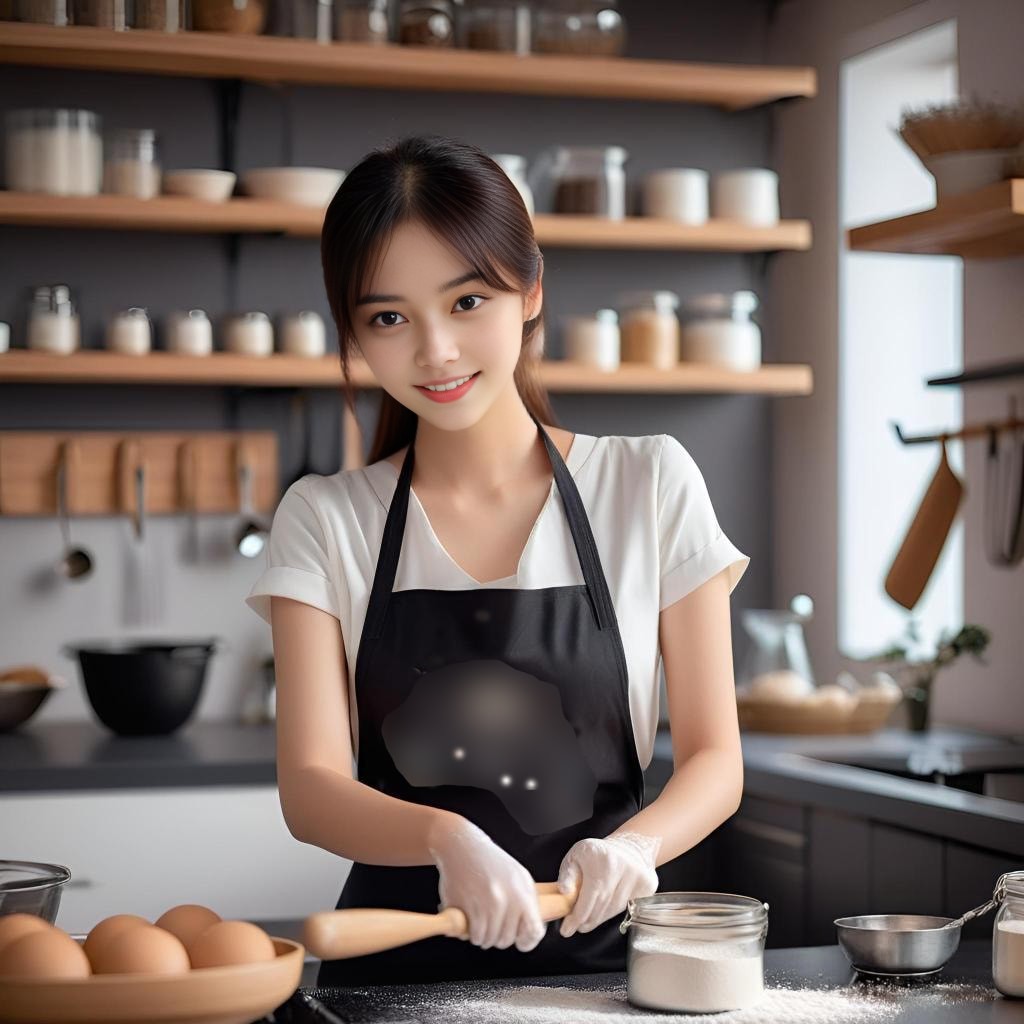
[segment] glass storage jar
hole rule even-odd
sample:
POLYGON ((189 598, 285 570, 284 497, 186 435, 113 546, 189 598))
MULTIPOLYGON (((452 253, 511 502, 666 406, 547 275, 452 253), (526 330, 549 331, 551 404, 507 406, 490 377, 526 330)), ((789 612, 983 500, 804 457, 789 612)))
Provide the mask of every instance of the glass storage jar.
POLYGON ((185 31, 187 27, 187 0, 134 0, 131 22, 133 28, 167 32, 185 31))
POLYGON ((335 0, 335 36, 338 41, 383 44, 390 40, 389 15, 389 0, 335 0))
POLYGON ((7 189, 62 195, 95 195, 99 193, 102 179, 102 157, 101 120, 93 111, 73 109, 17 109, 6 114, 5 176, 7 189))
POLYGON ((637 1007, 675 1012, 712 1013, 742 1009, 756 1004, 764 994, 763 954, 768 925, 768 905, 758 900, 740 895, 704 892, 666 892, 630 901, 620 931, 627 934, 627 988, 629 1002, 637 1007))
POLYGON ((679 357, 679 323, 677 313, 679 298, 674 292, 663 290, 626 293, 620 299, 621 358, 623 362, 641 363, 669 371, 677 365, 679 357))
POLYGON ((71 12, 68 0, 16 0, 15 9, 15 21, 26 22, 62 27, 68 26, 71 22, 71 12))
POLYGON ((521 195, 528 212, 532 218, 535 212, 535 207, 533 194, 526 177, 527 162, 524 156, 517 154, 490 154, 491 158, 502 167, 521 195))
POLYGON ((399 42, 404 45, 443 47, 454 47, 456 38, 456 0, 401 0, 399 15, 399 42))
POLYGON ((27 345, 29 349, 61 355, 68 355, 79 349, 80 341, 80 321, 69 287, 63 283, 50 286, 38 286, 33 289, 28 311, 27 345))
POLYGON ((459 34, 460 46, 471 49, 499 51, 526 55, 531 52, 531 9, 529 4, 514 0, 469 0, 461 19, 459 34))
POLYGON ((73 0, 73 19, 75 24, 107 28, 122 31, 130 27, 132 19, 130 0, 73 0))
POLYGON ((1002 900, 993 925, 993 940, 992 969, 995 986, 1004 996, 1024 998, 1024 871, 1012 871, 1001 876, 997 884, 994 898, 1002 900))
POLYGON ((759 326, 751 320, 751 315, 758 307, 758 298, 752 291, 739 291, 734 293, 709 293, 695 296, 684 303, 682 311, 681 356, 682 360, 717 365, 743 371, 753 371, 761 365, 761 334, 759 326))
POLYGON ((790 609, 745 609, 741 614, 741 622, 751 641, 745 659, 736 679, 738 691, 766 699, 797 699, 811 692, 816 686, 802 624, 813 617, 813 601, 806 595, 799 595, 792 600, 790 609))
POLYGON ((548 0, 534 12, 533 48, 536 53, 554 53, 581 55, 620 56, 623 50, 625 39, 625 24, 614 0, 548 0))
POLYGON ((149 200, 161 193, 161 173, 156 132, 151 129, 126 129, 114 133, 109 141, 104 169, 103 192, 149 200))
POLYGON ((620 221, 625 215, 625 162, 628 158, 627 150, 619 146, 605 147, 558 147, 554 150, 552 173, 555 182, 554 213, 592 215, 620 221))

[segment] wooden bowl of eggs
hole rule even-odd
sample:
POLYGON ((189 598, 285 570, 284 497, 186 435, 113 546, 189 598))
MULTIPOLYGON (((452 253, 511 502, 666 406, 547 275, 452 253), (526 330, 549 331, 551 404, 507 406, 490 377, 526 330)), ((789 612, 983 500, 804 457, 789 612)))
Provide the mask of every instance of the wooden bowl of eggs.
POLYGON ((287 1000, 300 984, 305 949, 297 942, 271 937, 250 921, 222 920, 213 910, 193 903, 172 907, 154 923, 133 914, 118 914, 100 921, 81 942, 39 917, 27 914, 0 915, 0 1021, 4 1024, 114 1024, 131 1021, 162 1022, 178 1024, 245 1024, 263 1017, 287 1000))
POLYGON ((795 734, 837 734, 870 733, 883 726, 902 697, 900 687, 885 673, 875 673, 867 685, 861 685, 850 672, 840 673, 836 683, 815 686, 793 670, 783 669, 759 674, 737 690, 738 717, 741 728, 748 731, 795 734))

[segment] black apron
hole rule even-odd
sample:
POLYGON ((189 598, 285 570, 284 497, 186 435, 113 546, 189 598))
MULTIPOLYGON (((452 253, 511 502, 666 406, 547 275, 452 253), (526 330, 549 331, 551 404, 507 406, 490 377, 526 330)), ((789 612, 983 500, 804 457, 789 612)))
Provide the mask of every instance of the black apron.
MULTIPOLYGON (((359 731, 358 780, 394 797, 455 812, 475 823, 497 844, 526 867, 535 881, 555 881, 564 854, 581 838, 606 836, 639 811, 643 801, 643 778, 631 725, 626 662, 614 609, 590 525, 574 481, 555 445, 534 416, 549 457, 585 579, 582 585, 535 589, 393 590, 405 526, 414 461, 414 445, 410 443, 390 505, 356 661, 355 684, 359 731)), ((625 940, 613 918, 592 931, 563 939, 553 921, 535 950, 483 949, 464 940, 436 937, 377 954, 322 963, 316 983, 322 987, 625 970, 625 940)), ((392 908, 437 913, 439 872, 433 865, 400 867, 354 863, 336 906, 392 908)), ((372 822, 352 822, 351 828, 373 828, 372 822)))

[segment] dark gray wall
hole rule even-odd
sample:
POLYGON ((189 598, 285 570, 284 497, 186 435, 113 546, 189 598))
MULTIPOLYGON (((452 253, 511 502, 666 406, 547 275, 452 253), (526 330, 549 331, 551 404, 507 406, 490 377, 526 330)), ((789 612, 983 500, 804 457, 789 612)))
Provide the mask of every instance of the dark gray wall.
MULTIPOLYGON (((524 153, 531 162, 551 144, 619 144, 627 147, 632 182, 654 167, 689 165, 713 170, 772 163, 772 108, 733 113, 700 106, 596 100, 243 85, 237 166, 241 169, 292 159, 295 164, 351 167, 368 150, 409 132, 454 134, 492 151, 524 153)), ((0 227, 0 318, 12 323, 15 346, 23 346, 25 290, 32 284, 60 281, 73 285, 80 299, 85 346, 100 347, 105 318, 127 305, 146 305, 159 326, 173 309, 201 306, 216 318, 233 309, 260 308, 273 315, 313 307, 329 321, 315 239, 243 238, 236 275, 230 274, 226 240, 221 237, 0 227)), ((593 434, 672 433, 692 452, 707 481, 722 527, 753 562, 734 598, 734 609, 765 606, 771 595, 770 441, 772 400, 748 396, 557 396, 553 402, 562 426, 593 434)), ((67 675, 72 685, 44 708, 40 718, 75 718, 89 715, 71 664, 59 655, 59 644, 70 637, 123 634, 120 604, 131 536, 125 520, 79 520, 74 531, 100 558, 97 575, 86 584, 55 586, 45 570, 59 551, 59 532, 51 519, 0 520, 0 663, 38 662, 67 675)), ((87 387, 0 385, 0 429, 269 428, 280 430, 285 481, 299 465, 294 415, 285 392, 183 387, 87 387)), ((221 516, 203 522, 204 563, 195 567, 178 561, 185 523, 176 517, 155 521, 151 539, 167 610, 161 633, 214 633, 228 638, 230 648, 216 659, 199 713, 206 717, 232 717, 260 659, 270 652, 269 632, 242 602, 260 567, 228 553, 233 517, 221 516)), ((217 84, 197 79, 0 67, 0 107, 73 106, 97 110, 108 128, 153 126, 159 132, 165 167, 218 166, 217 84)), ((765 258, 745 255, 605 252, 552 249, 545 253, 549 355, 562 353, 556 326, 562 314, 593 310, 621 289, 668 287, 682 294, 753 287, 770 313, 765 258)), ((769 4, 750 0, 674 3, 628 0, 621 4, 630 29, 628 56, 756 63, 764 60, 769 4)), ((333 392, 316 392, 315 469, 326 474, 339 468, 338 403, 333 392)), ((372 427, 375 397, 360 399, 360 419, 367 435, 372 427)), ((783 216, 800 216, 783 189, 783 216)), ((775 341, 765 336, 765 360, 774 358, 775 341)), ((738 658, 746 646, 735 619, 738 658)))

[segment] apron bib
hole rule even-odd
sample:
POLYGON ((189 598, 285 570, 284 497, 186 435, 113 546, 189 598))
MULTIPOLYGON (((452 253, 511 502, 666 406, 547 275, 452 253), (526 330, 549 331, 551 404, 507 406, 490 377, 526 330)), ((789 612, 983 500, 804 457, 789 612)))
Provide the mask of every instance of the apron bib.
MULTIPOLYGON (((639 811, 643 801, 643 778, 631 725, 626 662, 614 609, 590 525, 572 475, 547 433, 534 416, 548 454, 585 580, 582 585, 535 589, 393 590, 406 521, 414 461, 414 442, 409 445, 388 513, 356 661, 355 688, 359 725, 358 780, 394 797, 452 811, 472 821, 540 881, 555 881, 564 854, 581 838, 606 836, 639 811)), ((323 987, 625 970, 625 941, 614 918, 590 932, 563 939, 554 921, 534 951, 482 949, 468 942, 437 937, 376 954, 322 963, 316 983, 323 987)), ((336 908, 373 907, 437 913, 439 871, 433 866, 396 867, 354 863, 336 908)))

